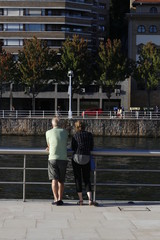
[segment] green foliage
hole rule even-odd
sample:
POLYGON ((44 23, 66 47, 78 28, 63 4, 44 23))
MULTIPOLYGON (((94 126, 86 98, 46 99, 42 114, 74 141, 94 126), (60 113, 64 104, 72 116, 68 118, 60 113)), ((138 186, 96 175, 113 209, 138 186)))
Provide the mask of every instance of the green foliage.
POLYGON ((150 42, 146 43, 148 44, 142 46, 140 53, 139 58, 137 62, 137 65, 134 72, 134 77, 139 85, 140 85, 147 91, 148 95, 148 104, 150 107, 150 92, 156 88, 157 87, 160 80, 160 56, 155 46, 150 42))
POLYGON ((32 95, 33 100, 32 105, 33 109, 35 108, 35 104, 34 101, 35 97, 40 91, 48 82, 51 77, 51 74, 50 74, 53 70, 55 63, 54 61, 56 54, 55 52, 49 50, 45 41, 39 40, 35 37, 33 39, 25 40, 24 47, 22 51, 19 51, 18 61, 17 66, 19 71, 19 75, 21 82, 27 86, 28 86, 29 91, 26 92, 32 95))
POLYGON ((2 50, 1 54, 0 52, 0 78, 1 92, 2 90, 2 85, 3 83, 12 82, 15 80, 16 71, 15 64, 13 59, 13 55, 9 53, 8 54, 5 50, 2 50))
POLYGON ((0 81, 3 82, 10 82, 14 80, 15 66, 14 60, 13 59, 13 55, 9 53, 6 53, 5 49, 4 51, 3 49, 1 54, 0 52, 0 81))
POLYGON ((99 57, 98 62, 100 74, 100 84, 106 86, 108 90, 107 95, 109 99, 111 97, 111 93, 115 88, 118 83, 125 80, 129 75, 131 73, 128 59, 123 56, 121 49, 121 41, 116 39, 112 42, 109 38, 106 43, 101 43, 99 49, 99 57))
POLYGON ((68 38, 64 43, 61 49, 60 48, 61 59, 58 66, 59 70, 59 77, 61 81, 68 83, 68 79, 67 74, 69 70, 73 70, 74 76, 72 80, 72 93, 81 92, 81 88, 82 86, 86 86, 92 83, 92 66, 91 55, 89 51, 88 50, 88 44, 83 38, 79 38, 79 36, 78 35, 74 35, 72 41, 68 38))

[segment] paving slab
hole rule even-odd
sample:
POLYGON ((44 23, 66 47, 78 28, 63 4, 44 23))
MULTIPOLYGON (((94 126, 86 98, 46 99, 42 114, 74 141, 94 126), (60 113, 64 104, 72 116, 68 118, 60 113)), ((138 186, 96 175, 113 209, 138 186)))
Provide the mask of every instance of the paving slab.
POLYGON ((99 207, 88 206, 87 203, 83 206, 76 205, 76 201, 71 201, 65 200, 63 206, 56 206, 51 204, 51 201, 45 200, 37 200, 24 202, 12 200, 0 201, 0 240, 83 240, 156 240, 160 240, 160 202, 137 202, 131 206, 127 202, 109 201, 99 201, 99 207), (144 211, 145 207, 149 208, 149 211, 144 211), (122 208, 126 210, 121 211, 122 208))

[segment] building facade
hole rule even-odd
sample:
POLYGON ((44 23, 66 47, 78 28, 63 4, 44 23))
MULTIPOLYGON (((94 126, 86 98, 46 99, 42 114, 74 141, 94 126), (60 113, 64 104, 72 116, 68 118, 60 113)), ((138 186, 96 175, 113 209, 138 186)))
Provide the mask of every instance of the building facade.
MULTIPOLYGON (((10 52, 15 55, 15 60, 19 50, 23 48, 24 39, 28 39, 35 36, 39 39, 43 39, 47 41, 48 46, 52 49, 58 50, 62 45, 62 44, 69 36, 70 40, 74 34, 77 34, 88 41, 89 49, 93 52, 99 45, 100 41, 105 41, 108 35, 109 23, 109 0, 39 0, 9 0, 4 1, 0 1, 0 39, 3 44, 3 48, 8 52, 10 52)), ((105 110, 115 107, 123 106, 127 111, 129 104, 129 84, 127 80, 113 92, 110 102, 108 100, 105 91, 101 87, 93 85, 86 88, 82 94, 75 94, 73 97, 73 110, 83 110, 90 107, 99 107, 105 110)), ((68 86, 56 84, 48 87, 44 92, 39 93, 36 99, 36 109, 49 109, 56 110, 59 104, 64 111, 68 109, 68 86)), ((13 84, 13 88, 12 92, 6 87, 3 92, 3 105, 5 109, 9 109, 9 96, 13 95, 13 104, 16 109, 31 109, 31 100, 28 95, 24 94, 24 89, 18 89, 13 84)))
POLYGON ((9 52, 17 54, 18 50, 22 48, 24 39, 32 38, 33 35, 40 39, 45 39, 47 42, 49 47, 52 48, 57 49, 62 46, 62 42, 66 40, 67 37, 72 38, 73 34, 77 34, 81 37, 88 40, 89 46, 92 50, 93 48, 98 46, 100 41, 105 39, 107 35, 109 16, 108 12, 109 10, 109 0, 98 0, 100 1, 87 0, 25 0, 26 1, 21 0, 17 1, 13 0, 0 1, 0 39, 2 40, 4 48, 9 52))
MULTIPOLYGON (((139 51, 142 46, 149 42, 152 42, 159 50, 160 46, 160 24, 159 26, 160 18, 160 0, 130 0, 130 5, 131 9, 129 14, 127 14, 129 23, 128 26, 128 57, 136 61, 137 60, 138 60, 139 55, 139 51)), ((143 90, 137 89, 136 83, 132 81, 131 92, 131 106, 136 107, 145 107, 147 102, 147 93, 143 90)), ((160 109, 160 90, 158 89, 151 92, 151 106, 154 107, 158 105, 160 109)))

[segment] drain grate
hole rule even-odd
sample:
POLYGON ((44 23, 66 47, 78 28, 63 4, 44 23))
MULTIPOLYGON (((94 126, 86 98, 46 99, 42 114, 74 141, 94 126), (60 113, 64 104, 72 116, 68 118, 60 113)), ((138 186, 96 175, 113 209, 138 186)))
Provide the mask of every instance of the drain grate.
POLYGON ((140 206, 141 207, 134 206, 132 207, 118 207, 120 211, 151 211, 148 207, 144 207, 140 206))

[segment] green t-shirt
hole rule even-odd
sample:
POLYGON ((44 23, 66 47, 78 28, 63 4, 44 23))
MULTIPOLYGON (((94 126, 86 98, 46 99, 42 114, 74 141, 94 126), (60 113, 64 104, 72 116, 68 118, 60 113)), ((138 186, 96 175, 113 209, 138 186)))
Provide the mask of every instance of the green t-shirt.
POLYGON ((47 131, 46 134, 46 138, 47 144, 49 147, 49 160, 67 160, 67 146, 68 132, 64 129, 59 128, 55 127, 52 129, 47 131))

